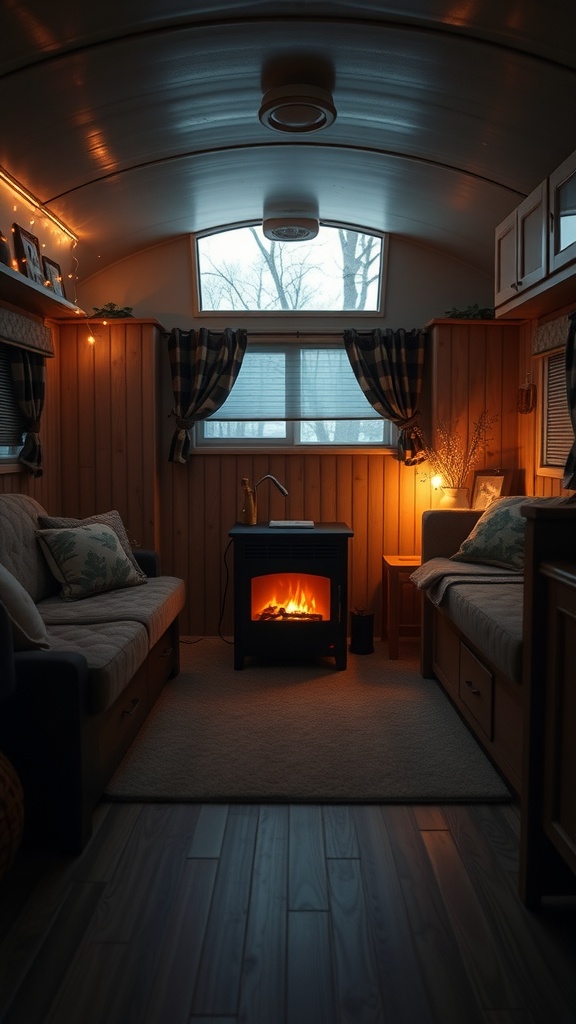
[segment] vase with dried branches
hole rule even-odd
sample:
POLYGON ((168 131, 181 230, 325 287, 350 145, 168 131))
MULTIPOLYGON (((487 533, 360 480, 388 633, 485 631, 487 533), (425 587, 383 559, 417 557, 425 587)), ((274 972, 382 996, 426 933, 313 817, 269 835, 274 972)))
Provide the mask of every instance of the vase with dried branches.
POLYGON ((441 503, 455 507, 469 507, 468 492, 466 481, 472 469, 477 465, 482 453, 491 439, 488 432, 498 417, 483 410, 473 427, 468 444, 464 448, 459 431, 450 429, 446 423, 439 423, 436 428, 437 441, 434 446, 427 441, 421 429, 417 426, 416 430, 422 445, 422 449, 434 475, 441 477, 441 485, 445 498, 441 503))

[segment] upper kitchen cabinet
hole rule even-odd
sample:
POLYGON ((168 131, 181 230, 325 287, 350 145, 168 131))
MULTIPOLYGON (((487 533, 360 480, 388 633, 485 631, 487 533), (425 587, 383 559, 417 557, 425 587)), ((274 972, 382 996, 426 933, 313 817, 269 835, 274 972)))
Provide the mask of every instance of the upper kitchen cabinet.
POLYGON ((576 260, 576 151, 551 175, 549 180, 550 190, 550 255, 549 268, 551 272, 562 268, 576 260))
POLYGON ((547 272, 547 183, 543 181, 496 230, 495 247, 495 305, 498 306, 516 297, 545 277, 547 272))
POLYGON ((498 318, 537 318, 576 302, 576 151, 549 177, 535 189, 505 221, 497 227, 495 238, 495 311, 498 318))

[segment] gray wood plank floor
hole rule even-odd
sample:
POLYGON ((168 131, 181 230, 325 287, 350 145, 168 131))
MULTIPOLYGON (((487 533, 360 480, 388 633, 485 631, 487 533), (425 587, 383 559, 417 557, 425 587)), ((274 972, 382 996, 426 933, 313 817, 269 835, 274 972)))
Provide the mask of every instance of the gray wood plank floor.
POLYGON ((576 1021, 576 905, 562 901, 549 904, 538 914, 528 913, 516 895, 519 818, 515 805, 437 806, 365 805, 101 805, 97 810, 95 835, 80 859, 23 850, 0 886, 0 1020, 5 1024, 244 1024, 572 1024, 576 1021))

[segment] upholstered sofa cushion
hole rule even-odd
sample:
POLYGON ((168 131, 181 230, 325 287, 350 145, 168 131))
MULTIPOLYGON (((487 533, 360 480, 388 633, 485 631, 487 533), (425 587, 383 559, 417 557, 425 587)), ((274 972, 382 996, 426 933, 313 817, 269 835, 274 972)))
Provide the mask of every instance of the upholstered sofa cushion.
POLYGON ((183 608, 185 597, 185 584, 181 579, 167 576, 148 578, 147 586, 130 588, 128 600, 125 591, 111 591, 93 596, 84 601, 67 602, 57 595, 46 599, 38 604, 38 609, 50 632, 55 625, 86 625, 125 621, 139 622, 147 629, 150 648, 154 645, 183 608))
MULTIPOLYGON (((101 713, 113 704, 145 660, 149 651, 147 631, 141 623, 125 621, 87 625, 79 624, 48 627, 48 637, 52 648, 59 651, 81 653, 86 659, 88 670, 88 687, 87 710, 91 715, 101 713)), ((49 674, 49 659, 45 665, 45 671, 49 674)), ((47 651, 46 658, 51 656, 47 651)))
POLYGON ((460 583, 448 588, 440 606, 449 616, 451 620, 480 652, 510 679, 521 683, 522 675, 523 597, 524 585, 516 583, 477 583, 472 584, 460 583))

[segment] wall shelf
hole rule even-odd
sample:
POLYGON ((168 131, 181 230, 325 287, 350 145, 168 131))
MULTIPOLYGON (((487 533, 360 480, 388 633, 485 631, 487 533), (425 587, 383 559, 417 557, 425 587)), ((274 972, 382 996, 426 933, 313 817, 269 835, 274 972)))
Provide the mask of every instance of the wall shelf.
POLYGON ((85 315, 84 311, 78 306, 64 298, 56 295, 50 289, 27 278, 19 272, 5 265, 0 264, 0 299, 29 312, 45 318, 72 318, 85 315))

